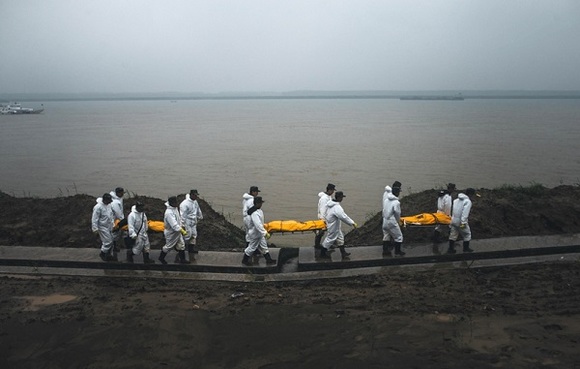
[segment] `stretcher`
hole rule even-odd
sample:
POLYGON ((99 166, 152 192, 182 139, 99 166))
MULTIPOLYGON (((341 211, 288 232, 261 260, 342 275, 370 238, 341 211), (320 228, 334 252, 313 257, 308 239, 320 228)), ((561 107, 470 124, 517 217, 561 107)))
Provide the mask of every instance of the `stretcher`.
POLYGON ((401 217, 400 220, 400 225, 405 227, 409 226, 418 227, 426 226, 447 225, 451 224, 451 217, 443 213, 438 212, 434 213, 423 213, 411 216, 401 217))
MULTIPOLYGON (((312 220, 304 222, 301 222, 293 220, 275 220, 264 224, 264 227, 268 233, 302 232, 307 231, 311 231, 326 230, 326 223, 322 220, 312 220)), ((163 232, 164 228, 164 222, 160 221, 148 220, 148 230, 156 232, 163 232)))
POLYGON ((326 224, 324 220, 311 220, 303 222, 292 220, 274 220, 264 224, 264 227, 268 233, 282 233, 289 232, 293 233, 296 232, 313 231, 326 230, 326 224))
POLYGON ((162 221, 149 220, 147 221, 148 225, 148 229, 155 232, 163 232, 164 230, 164 222, 162 221))
MULTIPOLYGON (((147 221, 148 225, 148 230, 156 232, 163 232, 164 230, 164 222, 162 221, 149 220, 147 221)), ((127 219, 126 218, 120 221, 118 219, 113 223, 115 223, 115 227, 119 228, 124 231, 128 231, 127 219)))

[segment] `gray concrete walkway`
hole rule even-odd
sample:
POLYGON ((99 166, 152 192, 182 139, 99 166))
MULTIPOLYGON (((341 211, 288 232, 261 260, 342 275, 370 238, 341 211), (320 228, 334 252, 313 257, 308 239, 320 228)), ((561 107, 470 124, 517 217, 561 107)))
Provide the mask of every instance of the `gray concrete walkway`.
POLYGON ((431 269, 472 267, 548 261, 580 261, 580 234, 567 235, 514 237, 471 241, 470 247, 476 252, 463 254, 460 241, 456 244, 457 254, 446 255, 447 243, 434 244, 415 244, 402 247, 407 254, 403 257, 382 257, 382 246, 369 246, 346 248, 351 255, 343 260, 337 248, 332 252, 330 261, 318 259, 314 247, 271 249, 271 256, 279 262, 274 265, 267 265, 264 258, 255 259, 256 265, 248 267, 241 264, 242 252, 200 251, 191 264, 173 264, 175 253, 170 253, 166 259, 169 263, 163 266, 157 259, 160 250, 152 250, 151 255, 156 264, 143 265, 141 256, 134 256, 135 264, 125 263, 125 251, 118 253, 120 262, 103 262, 99 257, 99 248, 66 248, 11 246, 0 246, 0 274, 74 275, 125 276, 238 281, 271 281, 345 277, 354 275, 395 272, 401 268, 431 269))

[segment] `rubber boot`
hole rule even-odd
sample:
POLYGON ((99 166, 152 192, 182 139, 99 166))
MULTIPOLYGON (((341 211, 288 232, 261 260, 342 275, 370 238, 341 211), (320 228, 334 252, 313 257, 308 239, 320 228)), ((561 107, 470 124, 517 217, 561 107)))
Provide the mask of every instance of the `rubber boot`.
POLYGON ((115 253, 113 247, 111 247, 108 252, 106 256, 106 261, 118 261, 117 255, 115 253))
POLYGON ((190 264, 190 261, 187 260, 185 254, 185 250, 180 250, 179 252, 178 250, 179 262, 181 264, 190 264))
POLYGON ((264 256, 266 260, 266 264, 270 265, 272 264, 276 264, 277 260, 272 258, 269 252, 267 253, 265 253, 264 256))
POLYGON ((320 258, 323 259, 331 259, 331 257, 328 252, 328 250, 324 247, 322 247, 320 253, 320 258))
POLYGON ((250 260, 250 256, 249 256, 244 253, 243 260, 242 259, 242 264, 243 264, 247 266, 251 266, 253 265, 250 260))
POLYGON ((188 246, 188 252, 189 260, 191 261, 195 260, 195 259, 194 255, 198 252, 194 250, 194 246, 195 245, 191 244, 189 245, 188 246))
POLYGON ((143 253, 143 258, 144 264, 154 264, 155 262, 154 260, 150 259, 150 254, 146 252, 143 253))
POLYGON ((315 239, 315 243, 314 248, 316 249, 320 249, 322 248, 321 244, 322 238, 324 234, 321 232, 320 232, 316 234, 315 239))
POLYGON ((134 255, 132 250, 130 249, 126 251, 126 259, 127 263, 134 263, 133 255, 134 257, 134 255))
POLYGON ((394 243, 395 247, 395 256, 404 256, 406 253, 401 250, 401 248, 402 242, 396 242, 394 243))
POLYGON ((197 254, 198 252, 199 251, 195 250, 195 245, 193 244, 189 244, 188 247, 188 252, 190 255, 191 256, 193 254, 197 254))
POLYGON ((102 261, 107 261, 107 254, 101 251, 99 255, 99 257, 100 257, 102 261))
POLYGON ((342 259, 349 258, 347 257, 351 255, 351 253, 350 253, 345 250, 345 246, 339 246, 339 251, 340 249, 342 259))
POLYGON ((463 252, 466 253, 470 253, 474 251, 474 250, 469 248, 469 245, 470 241, 464 241, 463 244, 463 252))
POLYGON ((386 257, 391 257, 392 255, 392 253, 389 246, 390 246, 390 242, 388 241, 383 241, 382 245, 383 249, 382 255, 386 257))
POLYGON ((435 244, 437 244, 441 242, 441 233, 437 230, 435 230, 433 234, 433 238, 432 239, 435 244))
POLYGON ((454 248, 455 241, 451 240, 449 240, 449 247, 447 251, 447 254, 455 254, 456 252, 456 250, 454 248))
POLYGON ((166 265, 167 264, 167 260, 166 262, 165 258, 167 254, 167 253, 163 251, 162 250, 158 259, 161 263, 162 264, 166 265))

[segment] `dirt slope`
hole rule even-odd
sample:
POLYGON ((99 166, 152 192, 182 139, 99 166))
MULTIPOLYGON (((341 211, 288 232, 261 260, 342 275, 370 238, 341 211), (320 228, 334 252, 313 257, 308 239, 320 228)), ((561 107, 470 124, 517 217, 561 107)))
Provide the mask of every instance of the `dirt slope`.
MULTIPOLYGON (((527 187, 513 186, 506 186, 496 189, 478 189, 479 197, 474 197, 469 222, 474 239, 532 235, 544 235, 580 232, 580 186, 560 186, 552 189, 537 185, 527 187)), ((348 233, 345 237, 346 243, 352 245, 380 245, 382 241, 382 216, 379 212, 358 229, 348 233)), ((401 199, 401 210, 404 217, 426 212, 435 212, 438 190, 428 190, 422 192, 404 195, 401 199)), ((403 228, 404 243, 427 242, 431 240, 433 229, 403 228)), ((345 209, 348 214, 348 205, 344 204, 345 209)), ((454 198, 458 195, 456 191, 454 198)))
MULTIPOLYGON (((479 189, 480 197, 473 200, 470 223, 474 239, 529 235, 542 235, 580 232, 580 186, 561 186, 551 189, 536 185, 527 187, 509 186, 497 189, 479 189)), ((0 245, 50 246, 55 247, 98 247, 99 243, 90 231, 91 211, 97 199, 87 195, 78 195, 48 199, 32 198, 17 198, 0 192, 0 245)), ((245 244, 243 231, 226 220, 223 215, 216 212, 201 198, 199 202, 204 216, 198 227, 201 250, 219 249, 224 250, 239 249, 245 244)), ((381 213, 379 212, 361 227, 346 234, 346 243, 353 246, 378 245, 382 243, 381 213)), ((402 196, 401 203, 403 216, 436 211, 437 189, 402 196)), ((164 200, 143 196, 139 196, 124 200, 126 215, 137 200, 146 204, 148 218, 152 220, 162 220, 165 209, 164 200)), ((405 243, 426 242, 431 239, 432 229, 409 228, 404 230, 405 243)), ((153 249, 163 246, 163 237, 161 233, 149 232, 153 249)), ((350 206, 347 202, 344 206, 347 213, 350 206)))
MULTIPOLYGON (((85 247, 99 247, 100 243, 91 231, 91 219, 92 209, 96 203, 96 198, 88 195, 78 195, 48 199, 32 198, 16 198, 0 192, 0 225, 0 245, 10 245, 68 247, 80 248, 85 247)), ((223 215, 216 212, 202 199, 198 199, 204 218, 198 226, 199 248, 204 250, 219 249, 229 249, 241 247, 245 244, 243 231, 226 220, 223 215)), ((132 205, 137 201, 145 203, 148 220, 162 220, 165 209, 164 200, 143 196, 137 196, 132 198, 124 200, 125 214, 129 213, 132 205)), ((149 232, 152 248, 159 248, 163 246, 163 233, 149 232)), ((183 199, 185 195, 180 195, 179 200, 183 199)))

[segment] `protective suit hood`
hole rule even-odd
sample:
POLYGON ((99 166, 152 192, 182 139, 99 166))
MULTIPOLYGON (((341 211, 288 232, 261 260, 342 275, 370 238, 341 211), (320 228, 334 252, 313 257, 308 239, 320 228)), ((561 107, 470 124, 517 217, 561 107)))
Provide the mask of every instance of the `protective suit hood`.
POLYGON ((459 193, 458 196, 458 198, 462 200, 469 199, 469 195, 468 197, 467 195, 463 193, 459 193))
POLYGON ((387 202, 389 201, 388 196, 388 195, 392 194, 392 189, 389 185, 385 186, 385 190, 383 194, 382 200, 383 204, 383 209, 385 207, 387 202))
POLYGON ((253 196, 247 193, 244 193, 243 195, 243 199, 246 200, 253 198, 253 196))
POLYGON ((388 201, 398 200, 398 197, 393 194, 390 192, 386 194, 388 201))
POLYGON ((328 202, 327 207, 330 208, 334 207, 336 205, 340 203, 335 201, 336 200, 332 200, 328 202))
POLYGON ((122 197, 117 196, 115 191, 111 191, 110 194, 113 200, 122 200, 122 197))

